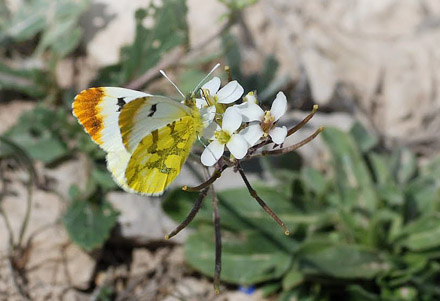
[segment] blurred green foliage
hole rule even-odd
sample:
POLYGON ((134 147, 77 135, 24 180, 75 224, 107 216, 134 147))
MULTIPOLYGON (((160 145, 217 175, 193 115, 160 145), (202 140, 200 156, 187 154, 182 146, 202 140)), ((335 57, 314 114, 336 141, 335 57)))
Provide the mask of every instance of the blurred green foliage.
MULTIPOLYGON (((377 140, 356 123, 349 134, 333 128, 325 129, 323 138, 331 155, 331 168, 326 175, 309 167, 304 167, 297 171, 287 170, 283 173, 278 166, 273 176, 284 179, 279 186, 271 187, 259 184, 256 188, 257 192, 293 231, 293 236, 286 237, 278 226, 259 206, 245 188, 219 192, 223 247, 223 259, 222 279, 227 282, 243 285, 261 283, 262 288, 272 293, 275 287, 282 292, 279 300, 377 300, 434 300, 440 298, 440 292, 437 286, 440 274, 440 240, 438 235, 440 231, 440 158, 418 167, 414 155, 408 150, 401 149, 391 153, 376 151, 377 140)), ((189 264, 202 273, 212 276, 214 260, 214 241, 210 200, 205 200, 204 205, 192 224, 197 230, 185 244, 185 255, 189 264)), ((168 196, 163 205, 166 212, 177 221, 181 221, 190 209, 197 195, 176 190, 168 196)))
POLYGON ((82 30, 78 25, 79 18, 89 5, 90 0, 61 0, 57 1, 43 0, 31 0, 20 5, 18 10, 12 14, 7 8, 5 4, 0 5, 0 56, 4 57, 4 62, 0 63, 0 90, 12 91, 22 93, 31 97, 40 98, 54 98, 60 89, 55 84, 55 67, 59 61, 74 51, 81 44, 82 30))
POLYGON ((135 15, 136 21, 136 32, 133 44, 122 48, 119 63, 102 69, 94 85, 121 86, 140 76, 157 64, 164 55, 177 46, 188 43, 188 30, 186 20, 186 15, 187 9, 185 0, 167 0, 159 7, 152 2, 147 9, 141 9, 137 10, 135 15), (150 28, 145 27, 145 20, 154 19, 150 28))
POLYGON ((110 204, 101 198, 94 198, 94 196, 85 200, 81 199, 79 191, 75 188, 72 188, 70 193, 73 200, 62 219, 68 233, 73 242, 86 250, 90 251, 102 245, 109 237, 110 233, 117 221, 118 213, 110 204))

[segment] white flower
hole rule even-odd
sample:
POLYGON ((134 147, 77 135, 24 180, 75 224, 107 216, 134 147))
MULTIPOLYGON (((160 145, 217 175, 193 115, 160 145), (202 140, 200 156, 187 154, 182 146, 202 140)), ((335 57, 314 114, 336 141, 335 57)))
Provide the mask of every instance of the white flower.
POLYGON ((216 115, 216 109, 215 105, 218 103, 223 104, 228 104, 234 102, 240 98, 243 94, 244 90, 242 86, 236 81, 232 81, 227 84, 221 89, 219 90, 221 83, 220 79, 217 77, 215 77, 206 83, 201 87, 202 91, 202 98, 196 98, 196 106, 200 111, 200 112, 205 130, 202 136, 207 138, 211 137, 213 132, 216 128, 213 122, 216 115))
POLYGON ((287 136, 287 129, 285 126, 277 128, 276 123, 287 110, 287 99, 283 92, 279 92, 274 100, 270 111, 264 111, 256 104, 249 102, 236 106, 243 116, 243 121, 246 122, 259 121, 256 123, 252 123, 241 132, 243 136, 250 146, 255 145, 261 137, 265 137, 270 136, 272 140, 275 144, 282 144, 287 136))
POLYGON ((214 107, 217 103, 224 104, 228 104, 234 102, 239 99, 243 94, 244 90, 242 86, 235 80, 228 83, 223 88, 219 89, 221 82, 218 77, 214 77, 214 78, 205 84, 201 87, 202 93, 202 98, 196 98, 196 106, 200 109, 207 107, 214 107))
POLYGON ((237 110, 230 106, 224 113, 222 121, 222 127, 217 126, 217 129, 212 136, 213 140, 204 150, 201 156, 201 162, 206 166, 213 166, 222 156, 226 146, 231 153, 235 158, 240 159, 244 157, 248 150, 248 144, 244 138, 238 133, 236 133, 242 122, 242 116, 237 110))
POLYGON ((257 104, 257 99, 254 92, 252 92, 252 91, 248 93, 243 99, 244 103, 248 103, 257 104))

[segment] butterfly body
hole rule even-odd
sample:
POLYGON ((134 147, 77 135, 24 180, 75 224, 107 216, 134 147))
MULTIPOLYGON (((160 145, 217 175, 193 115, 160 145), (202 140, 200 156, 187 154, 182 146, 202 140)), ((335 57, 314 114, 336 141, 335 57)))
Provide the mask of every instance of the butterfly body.
POLYGON ((116 182, 125 190, 148 195, 160 195, 171 183, 176 178, 188 156, 193 144, 203 129, 203 126, 199 111, 195 106, 194 101, 190 98, 181 103, 163 96, 156 96, 123 88, 109 87, 87 89, 78 94, 73 103, 73 113, 84 127, 85 130, 98 145, 107 152, 107 166, 116 182))

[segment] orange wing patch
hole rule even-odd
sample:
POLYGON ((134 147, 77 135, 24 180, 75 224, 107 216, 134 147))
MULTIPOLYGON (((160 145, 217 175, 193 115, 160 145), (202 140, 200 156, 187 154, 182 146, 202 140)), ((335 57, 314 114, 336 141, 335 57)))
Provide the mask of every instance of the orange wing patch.
POLYGON ((91 136, 94 141, 100 145, 103 143, 101 139, 101 131, 103 127, 103 118, 100 113, 100 109, 98 106, 102 100, 105 94, 102 88, 91 88, 81 92, 81 93, 76 96, 73 105, 73 111, 74 115, 78 118, 79 122, 83 125, 87 133, 91 136))
POLYGON ((119 119, 119 125, 123 143, 127 150, 131 150, 129 138, 130 138, 131 131, 134 126, 134 121, 137 113, 139 109, 145 102, 146 98, 138 98, 129 103, 125 105, 123 110, 121 112, 119 119))

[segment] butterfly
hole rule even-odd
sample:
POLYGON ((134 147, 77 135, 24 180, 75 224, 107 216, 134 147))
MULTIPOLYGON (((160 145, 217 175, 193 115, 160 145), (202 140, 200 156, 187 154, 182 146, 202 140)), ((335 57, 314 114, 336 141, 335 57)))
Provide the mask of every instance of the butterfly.
MULTIPOLYGON (((182 102, 163 96, 154 95, 119 87, 96 87, 82 91, 75 98, 72 105, 73 114, 91 137, 106 153, 107 168, 111 173, 116 183, 126 191, 155 196, 161 195, 164 191, 177 177, 191 150, 192 146, 203 130, 203 122, 199 110, 196 106, 194 92, 182 102)), ((218 67, 218 63, 199 84, 198 86, 218 67)), ((174 85, 180 94, 184 96, 174 83, 161 71, 164 76, 174 85)))

